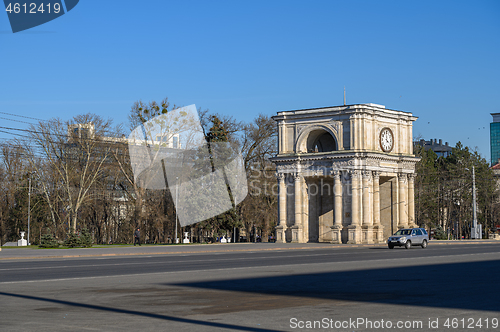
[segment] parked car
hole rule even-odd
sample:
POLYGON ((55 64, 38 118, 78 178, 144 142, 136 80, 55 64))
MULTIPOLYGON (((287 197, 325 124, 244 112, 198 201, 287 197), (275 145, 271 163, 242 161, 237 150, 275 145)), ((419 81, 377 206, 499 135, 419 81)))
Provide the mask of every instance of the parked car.
POLYGON ((422 248, 426 248, 428 244, 429 240, 429 236, 427 232, 424 228, 414 228, 412 229, 401 229, 397 231, 394 235, 390 236, 387 242, 389 249, 393 249, 396 246, 403 246, 407 249, 409 249, 413 246, 421 246, 422 248))

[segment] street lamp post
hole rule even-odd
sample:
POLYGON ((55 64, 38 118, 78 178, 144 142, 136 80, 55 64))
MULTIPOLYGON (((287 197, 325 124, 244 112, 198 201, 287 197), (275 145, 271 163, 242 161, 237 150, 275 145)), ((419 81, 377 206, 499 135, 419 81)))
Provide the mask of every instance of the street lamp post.
MULTIPOLYGON (((472 168, 473 186, 473 223, 471 231, 471 239, 474 239, 481 238, 481 232, 478 228, 477 221, 477 215, 476 200, 476 196, 475 175, 475 168, 473 164, 472 168)), ((466 168, 464 169, 468 170, 470 169, 466 168)))
POLYGON ((471 235, 473 235, 471 237, 475 239, 478 238, 477 220, 476 197, 475 177, 475 168, 473 165, 472 169, 473 181, 473 230, 471 235))
POLYGON ((177 214, 178 206, 178 177, 176 177, 176 193, 175 210, 175 242, 176 244, 179 243, 177 235, 178 229, 177 230, 178 218, 178 212, 177 214))
POLYGON ((31 173, 29 173, 29 184, 28 201, 28 225, 27 242, 29 246, 30 244, 30 208, 31 190, 31 173))

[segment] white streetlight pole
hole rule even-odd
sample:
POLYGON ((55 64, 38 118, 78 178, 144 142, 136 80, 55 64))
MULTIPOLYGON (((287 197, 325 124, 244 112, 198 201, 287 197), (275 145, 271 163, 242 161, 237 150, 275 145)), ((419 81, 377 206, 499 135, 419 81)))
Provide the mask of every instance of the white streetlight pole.
MULTIPOLYGON (((481 232, 478 230, 477 219, 476 196, 475 177, 475 168, 473 164, 472 168, 473 186, 473 223, 471 231, 471 238, 474 239, 481 238, 481 232)), ((468 170, 470 169, 466 168, 464 169, 468 170)))
POLYGON ((472 236, 474 239, 478 238, 477 219, 476 200, 476 196, 475 177, 475 168, 473 165, 472 169, 473 181, 473 232, 472 236))
POLYGON ((178 215, 177 211, 178 207, 178 177, 176 177, 176 193, 175 210, 175 243, 179 243, 179 241, 177 236, 178 228, 177 230, 178 219, 178 215))
POLYGON ((29 184, 28 201, 28 227, 27 242, 29 246, 30 244, 30 207, 31 189, 31 171, 29 174, 29 184))

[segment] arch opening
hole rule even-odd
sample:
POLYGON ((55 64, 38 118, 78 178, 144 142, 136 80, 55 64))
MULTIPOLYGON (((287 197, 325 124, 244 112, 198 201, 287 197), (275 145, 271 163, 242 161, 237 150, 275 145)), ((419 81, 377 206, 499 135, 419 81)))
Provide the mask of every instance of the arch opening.
POLYGON ((337 142, 333 136, 328 132, 323 130, 315 130, 310 133, 307 140, 307 153, 316 153, 336 151, 338 150, 337 142))

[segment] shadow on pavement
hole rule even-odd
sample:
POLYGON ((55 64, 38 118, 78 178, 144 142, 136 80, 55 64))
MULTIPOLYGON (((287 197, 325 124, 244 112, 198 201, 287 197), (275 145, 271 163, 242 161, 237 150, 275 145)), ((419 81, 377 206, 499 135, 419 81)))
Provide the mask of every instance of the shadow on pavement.
POLYGON ((88 304, 74 302, 26 295, 3 292, 0 292, 0 296, 19 298, 29 300, 40 301, 89 309, 105 311, 109 312, 129 315, 133 315, 151 318, 171 321, 189 324, 199 325, 221 329, 227 329, 243 331, 262 332, 279 331, 269 329, 248 327, 222 323, 212 322, 169 316, 138 311, 128 310, 88 304))
POLYGON ((493 311, 500 311, 500 302, 495 294, 500 272, 500 260, 417 266, 410 266, 352 271, 305 274, 298 275, 235 279, 205 282, 195 282, 167 284, 173 286, 228 291, 257 293, 263 295, 276 295, 377 303, 411 305, 418 306, 493 311))

